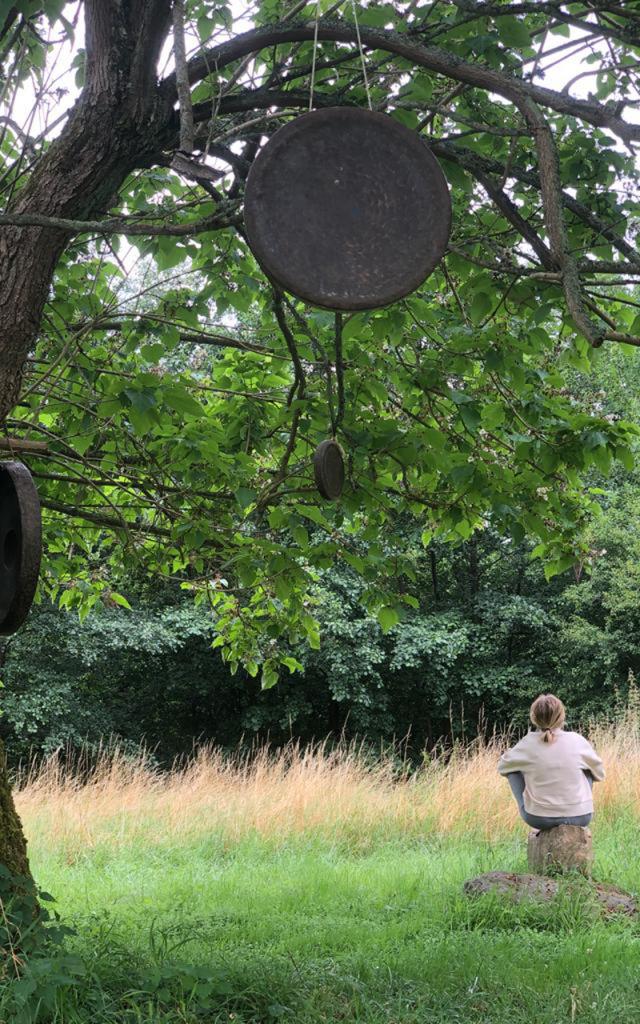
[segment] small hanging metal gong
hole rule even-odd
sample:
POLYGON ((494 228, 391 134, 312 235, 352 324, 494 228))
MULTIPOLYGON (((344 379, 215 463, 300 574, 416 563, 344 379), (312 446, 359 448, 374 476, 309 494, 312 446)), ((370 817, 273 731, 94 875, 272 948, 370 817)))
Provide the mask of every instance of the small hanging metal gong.
POLYGON ((341 446, 334 440, 325 440, 318 447, 314 455, 314 472, 317 489, 326 500, 335 500, 340 497, 344 486, 345 474, 344 461, 341 446))
POLYGON ((30 473, 22 463, 13 461, 0 462, 0 635, 6 636, 15 633, 26 618, 32 603, 39 575, 41 555, 41 521, 40 504, 37 491, 30 473))
POLYGON ((246 182, 244 217, 248 241, 263 270, 277 285, 314 305, 336 310, 360 310, 384 306, 414 291, 435 268, 446 251, 451 225, 451 204, 446 180, 435 157, 418 135, 387 115, 359 108, 324 108, 298 117, 279 129, 256 158, 246 182))

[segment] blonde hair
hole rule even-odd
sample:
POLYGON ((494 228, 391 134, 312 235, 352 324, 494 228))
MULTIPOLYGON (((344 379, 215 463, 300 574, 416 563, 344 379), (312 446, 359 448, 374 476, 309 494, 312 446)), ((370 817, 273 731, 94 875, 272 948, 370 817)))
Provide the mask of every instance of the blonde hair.
POLYGON ((531 722, 543 733, 542 740, 547 743, 553 743, 555 738, 553 731, 563 727, 565 720, 565 708, 561 700, 552 694, 542 694, 535 699, 530 708, 531 722))

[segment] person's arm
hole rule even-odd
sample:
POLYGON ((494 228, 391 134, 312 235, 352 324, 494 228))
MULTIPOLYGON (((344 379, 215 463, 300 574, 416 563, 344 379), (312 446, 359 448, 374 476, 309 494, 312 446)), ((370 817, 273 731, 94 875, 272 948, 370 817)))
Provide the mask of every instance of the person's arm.
POLYGON ((581 766, 583 770, 588 770, 591 774, 594 781, 603 781, 605 777, 605 772, 603 762, 590 743, 584 738, 581 754, 582 761, 581 766))
POLYGON ((523 739, 512 748, 504 752, 501 756, 498 763, 498 772, 502 775, 507 775, 513 772, 524 771, 529 763, 529 758, 523 746, 523 739))

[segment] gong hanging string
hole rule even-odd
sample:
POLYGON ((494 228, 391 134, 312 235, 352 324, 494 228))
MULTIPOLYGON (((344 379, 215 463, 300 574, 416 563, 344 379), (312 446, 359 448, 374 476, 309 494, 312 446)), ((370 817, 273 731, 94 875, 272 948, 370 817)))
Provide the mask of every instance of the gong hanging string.
POLYGON ((315 78, 316 62, 318 42, 318 38, 320 11, 320 0, 317 0, 316 6, 315 23, 313 43, 312 63, 310 87, 309 106, 309 112, 311 112, 313 105, 315 78))
POLYGON ((343 339, 342 335, 343 323, 342 313, 338 311, 335 314, 335 365, 337 389, 337 413, 332 419, 332 427, 334 441, 338 429, 344 420, 345 408, 344 372, 343 357, 343 339))
POLYGON ((372 110, 372 104, 369 85, 368 77, 366 68, 366 64, 360 32, 357 14, 356 0, 352 0, 353 15, 362 68, 365 88, 368 106, 369 110, 372 110))

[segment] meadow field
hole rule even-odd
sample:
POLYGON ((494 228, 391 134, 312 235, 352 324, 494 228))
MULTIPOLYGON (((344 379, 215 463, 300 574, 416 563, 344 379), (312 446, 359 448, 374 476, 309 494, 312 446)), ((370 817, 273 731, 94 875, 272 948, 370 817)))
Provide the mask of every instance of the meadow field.
MULTIPOLYGON (((361 1021, 370 1024, 558 1024, 562 1022, 636 1024, 640 1017, 640 922, 624 917, 602 919, 582 885, 568 884, 554 904, 514 904, 490 897, 472 900, 461 894, 464 880, 489 869, 526 870, 526 826, 518 820, 506 783, 496 774, 496 759, 505 742, 497 738, 427 762, 421 771, 409 771, 393 756, 374 757, 365 747, 299 749, 232 757, 208 748, 166 775, 112 752, 88 774, 65 770, 57 758, 20 779, 17 801, 29 838, 33 871, 40 885, 55 896, 62 922, 74 928, 60 952, 37 959, 21 980, 6 979, 0 997, 1 1024, 41 1021, 140 1024, 361 1021)), ((594 729, 591 737, 606 762, 608 780, 596 788, 595 877, 640 893, 640 720, 630 711, 614 724, 594 729)))

